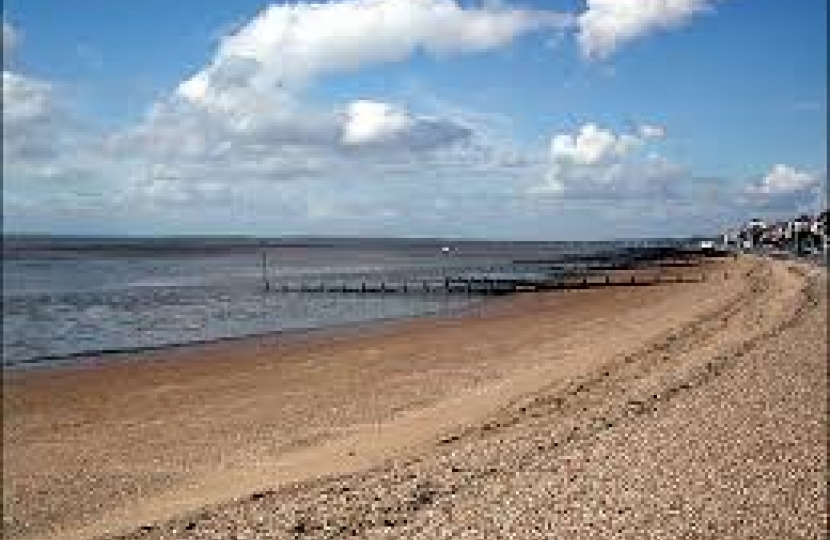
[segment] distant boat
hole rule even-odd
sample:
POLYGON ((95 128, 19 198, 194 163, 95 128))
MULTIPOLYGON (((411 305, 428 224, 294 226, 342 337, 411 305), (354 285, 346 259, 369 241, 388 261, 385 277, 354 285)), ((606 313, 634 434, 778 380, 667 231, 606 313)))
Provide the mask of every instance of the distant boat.
POLYGON ((451 252, 451 248, 448 246, 443 246, 441 249, 442 253, 449 253, 451 252))

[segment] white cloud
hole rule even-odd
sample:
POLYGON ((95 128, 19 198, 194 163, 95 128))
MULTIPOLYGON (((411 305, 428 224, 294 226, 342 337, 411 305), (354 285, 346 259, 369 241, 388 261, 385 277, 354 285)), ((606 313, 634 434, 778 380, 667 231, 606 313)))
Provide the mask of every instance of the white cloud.
POLYGON ((4 70, 2 75, 3 81, 2 93, 3 141, 3 158, 4 164, 17 159, 39 161, 52 153, 59 140, 65 135, 56 105, 52 85, 42 81, 4 70))
POLYGON ((4 19, 2 23, 2 55, 5 64, 6 59, 12 55, 19 39, 18 34, 14 27, 9 22, 4 19))
POLYGON ((775 164, 768 173, 764 175, 758 183, 749 186, 748 190, 752 193, 767 195, 779 195, 790 194, 816 188, 820 182, 818 175, 808 172, 799 170, 784 164, 775 164))
POLYGON ((238 161, 265 160, 278 156, 305 156, 309 159, 324 157, 360 160, 362 156, 378 156, 376 149, 382 149, 386 158, 391 159, 398 152, 416 152, 426 158, 425 154, 449 149, 456 144, 470 139, 473 134, 469 127, 452 119, 417 115, 400 106, 379 101, 357 100, 330 111, 311 109, 296 102, 284 101, 282 106, 275 109, 266 108, 256 115, 244 110, 220 111, 181 99, 173 99, 156 105, 143 122, 111 137, 109 142, 112 148, 128 154, 142 153, 164 160, 238 161))
POLYGON ((553 162, 568 162, 578 165, 594 165, 623 157, 641 145, 643 141, 638 136, 629 134, 617 134, 599 127, 595 124, 590 123, 581 127, 577 134, 558 134, 552 138, 550 150, 553 162))
POLYGON ((736 204, 740 207, 753 209, 753 213, 763 213, 774 216, 787 217, 793 214, 818 211, 827 206, 826 170, 807 170, 780 163, 772 166, 767 173, 741 185, 742 189, 734 194, 736 204))
POLYGON ((576 133, 560 133, 551 138, 549 162, 545 183, 531 188, 531 193, 550 193, 562 196, 597 196, 643 194, 659 187, 664 190, 666 181, 678 174, 678 168, 660 156, 651 155, 639 160, 634 159, 651 140, 664 136, 665 130, 645 124, 638 127, 637 133, 616 133, 592 123, 584 124, 576 133))
MULTIPOLYGON (((449 170, 463 170, 471 160, 454 144, 472 137, 471 128, 450 118, 419 115, 401 106, 378 100, 360 100, 322 108, 304 105, 301 86, 286 88, 261 86, 257 77, 263 67, 258 59, 238 56, 223 57, 220 49, 216 61, 204 71, 210 73, 210 99, 192 99, 179 93, 153 104, 142 122, 108 134, 85 134, 57 98, 55 88, 48 83, 4 70, 4 169, 10 180, 4 183, 12 219, 20 219, 20 211, 30 212, 36 200, 57 211, 86 212, 94 206, 96 216, 110 213, 160 217, 175 208, 193 218, 193 207, 219 212, 237 205, 256 206, 268 201, 272 208, 301 220, 310 188, 298 189, 291 185, 309 186, 314 184, 334 194, 347 178, 350 192, 364 191, 363 200, 372 201, 374 192, 381 193, 377 180, 410 182, 427 168, 437 178, 449 170)), ((316 6, 292 6, 296 11, 311 8, 324 11, 336 3, 316 6)), ((383 2, 355 2, 357 6, 384 6, 383 2)), ((422 2, 436 6, 456 6, 450 2, 422 2)), ((242 29, 238 36, 256 26, 255 21, 242 29)), ((326 45, 310 56, 323 54, 326 45)), ((344 202, 344 209, 356 207, 344 202)))
POLYGON ((178 91, 191 99, 222 104, 230 90, 245 88, 261 91, 282 89, 292 91, 323 75, 356 70, 364 66, 405 60, 420 49, 432 55, 462 54, 491 50, 508 44, 518 36, 548 28, 561 28, 571 23, 570 16, 552 12, 492 6, 466 8, 451 0, 341 0, 332 2, 312 4, 276 4, 269 7, 235 33, 224 38, 211 64, 182 83, 178 91))
POLYGON ((369 101, 355 101, 349 105, 344 126, 342 140, 345 144, 354 145, 388 141, 409 130, 413 123, 412 118, 403 110, 390 106, 389 104, 369 101))
POLYGON ((4 224, 21 227, 21 223, 36 230, 61 230, 53 224, 63 219, 72 220, 79 216, 113 215, 113 201, 119 187, 112 179, 118 179, 122 171, 121 164, 102 153, 99 144, 100 138, 74 116, 57 89, 50 83, 25 75, 3 70, 3 200, 4 224))
POLYGON ((666 137, 666 129, 662 126, 651 124, 643 124, 638 126, 638 132, 640 136, 645 139, 660 139, 666 137))
POLYGON ((426 117, 415 117, 403 108, 382 102, 359 100, 349 104, 342 120, 342 129, 341 143, 349 147, 379 145, 389 148, 400 148, 410 150, 427 150, 446 146, 470 136, 472 132, 460 123, 446 119, 426 117))
POLYGON ((676 27, 686 23, 694 16, 711 9, 712 0, 587 0, 587 10, 578 16, 578 40, 583 53, 586 57, 600 59, 607 57, 624 44, 648 34, 676 27))
MULTIPOLYGON (((681 210, 697 218, 716 206, 702 203, 701 191, 711 189, 729 211, 757 207, 772 199, 778 204, 818 192, 821 175, 779 165, 752 184, 698 178, 653 150, 667 130, 656 124, 639 124, 621 133, 592 123, 551 137, 548 147, 521 148, 510 137, 513 118, 418 101, 426 111, 377 97, 313 106, 303 96, 308 85, 329 74, 350 72, 368 65, 405 60, 418 50, 437 56, 491 50, 529 32, 567 27, 568 18, 553 13, 508 8, 498 2, 475 8, 449 0, 359 0, 271 6, 222 42, 212 61, 170 96, 155 103, 141 122, 106 134, 93 131, 79 122, 58 85, 6 70, 3 74, 3 125, 4 207, 7 223, 36 225, 85 223, 91 232, 121 221, 128 232, 229 232, 228 227, 271 234, 470 234, 487 235, 480 225, 501 218, 505 234, 546 236, 551 221, 585 224, 582 234, 597 235, 596 221, 616 227, 615 216, 628 211, 630 225, 648 213, 681 210)), ((15 41, 15 30, 4 23, 4 46, 15 41)), ((631 37, 614 39, 612 49, 631 37)))
POLYGON ((345 151, 352 160, 360 161, 364 155, 381 156, 376 150, 427 153, 444 150, 474 137, 469 125, 449 116, 439 117, 417 114, 400 105, 374 99, 362 99, 324 108, 307 106, 303 97, 305 86, 326 74, 356 70, 367 65, 405 60, 419 49, 435 55, 470 53, 502 47, 518 36, 547 28, 561 28, 570 18, 553 12, 515 9, 504 6, 463 7, 454 0, 357 0, 309 4, 282 4, 270 6, 231 35, 224 38, 210 64, 179 85, 176 95, 156 104, 144 122, 113 138, 121 147, 138 142, 158 156, 205 157, 241 160, 260 159, 262 155, 282 155, 302 146, 306 154, 322 160, 338 161, 345 151))
POLYGON ((44 117, 52 108, 53 102, 51 85, 4 69, 3 74, 3 115, 4 123, 14 125, 44 117))

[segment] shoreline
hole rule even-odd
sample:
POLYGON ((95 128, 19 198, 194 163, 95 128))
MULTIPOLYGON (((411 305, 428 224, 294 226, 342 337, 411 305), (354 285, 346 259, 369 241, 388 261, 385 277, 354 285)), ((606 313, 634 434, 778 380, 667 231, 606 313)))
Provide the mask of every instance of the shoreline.
MULTIPOLYGON (((632 352, 699 317, 707 318, 745 288, 736 268, 733 279, 653 288, 575 291, 518 296, 483 310, 478 317, 437 320, 394 321, 385 331, 293 344, 248 344, 213 348, 213 356, 180 363, 188 354, 165 354, 159 363, 110 364, 95 370, 65 372, 46 377, 24 377, 4 393, 4 458, 11 476, 4 475, 4 509, 15 521, 3 522, 7 538, 49 538, 85 538, 160 521, 261 490, 321 476, 376 467, 389 459, 426 452, 441 440, 452 440, 504 408, 554 384, 564 387, 598 369, 607 369, 622 352, 632 352), (110 479, 90 491, 89 473, 114 480, 123 491, 112 491, 110 479), (31 501, 26 494, 45 487, 46 500, 31 501)), ((728 265, 746 268, 750 261, 743 259, 728 265)))
MULTIPOLYGON (((105 349, 65 354, 47 355, 3 366, 2 377, 12 379, 33 373, 50 372, 55 370, 90 369, 111 363, 141 361, 181 350, 187 351, 192 348, 197 351, 203 349, 210 354, 210 347, 232 346, 237 343, 244 344, 256 341, 271 344, 285 342, 333 338, 361 333, 371 334, 397 324, 405 324, 409 321, 454 319, 475 316, 483 310, 493 310, 510 301, 511 297, 518 294, 535 294, 539 291, 519 291, 509 295, 477 296, 464 303, 442 307, 435 312, 344 322, 320 326, 280 329, 258 333, 235 335, 199 340, 132 347, 105 349)), ((665 276, 675 275, 664 267, 660 259, 652 263, 629 269, 610 269, 606 272, 622 276, 658 273, 665 276)), ((669 281, 656 286, 664 286, 672 283, 669 281)), ((696 268, 700 261, 689 265, 696 268)), ((565 288, 559 293, 568 293, 565 288)))
MULTIPOLYGON (((109 361, 130 361, 145 355, 158 352, 163 353, 181 348, 209 346, 258 339, 269 340, 288 339, 313 339, 319 334, 369 331, 374 326, 380 326, 400 321, 466 316, 480 308, 484 304, 495 304, 501 295, 468 297, 466 302, 454 302, 460 297, 454 294, 446 296, 440 293, 435 296, 441 303, 445 297, 448 305, 438 307, 436 311, 340 322, 315 326, 277 329, 251 333, 175 342, 109 348, 54 354, 46 354, 32 358, 26 358, 3 366, 3 376, 16 376, 14 374, 56 369, 94 367, 109 361)), ((607 273, 617 275, 638 274, 644 269, 660 269, 661 273, 666 274, 663 263, 673 260, 674 255, 663 254, 652 260, 646 259, 638 261, 634 267, 608 268, 607 273)), ((697 266, 702 258, 691 262, 692 267, 697 266)))
POLYGON ((470 316, 484 304, 498 302, 500 297, 482 297, 466 305, 444 308, 437 312, 336 323, 323 326, 281 329, 257 333, 219 337, 210 339, 142 346, 107 349, 58 355, 47 355, 9 365, 3 368, 2 376, 12 378, 26 376, 31 373, 48 372, 55 370, 90 369, 111 363, 145 361, 146 357, 163 356, 178 350, 199 349, 218 347, 225 345, 232 346, 237 343, 244 344, 256 341, 271 343, 323 339, 351 335, 362 332, 370 333, 381 330, 386 326, 420 320, 455 318, 470 316))
MULTIPOLYGON (((406 332, 408 328, 423 323, 470 320, 483 315, 499 315, 515 311, 515 305, 522 303, 520 299, 539 294, 564 295, 587 291, 575 288, 552 292, 522 291, 509 295, 483 296, 465 305, 442 308, 439 312, 347 322, 325 326, 290 329, 196 341, 132 348, 106 350, 66 355, 55 355, 54 360, 69 360, 65 363, 50 364, 46 362, 41 366, 25 364, 4 369, 2 373, 4 384, 21 380, 133 364, 166 364, 184 361, 199 361, 202 356, 222 355, 239 350, 244 355, 262 347, 285 347, 309 345, 353 339, 374 339, 390 333, 406 332)), ((652 275, 656 273, 669 276, 674 275, 672 269, 667 270, 656 260, 654 265, 646 264, 638 268, 614 270, 615 275, 652 275)), ((719 266, 719 260, 701 259, 704 265, 719 266)), ((652 286, 669 287, 677 284, 669 281, 652 286)), ((591 289, 591 294, 603 294, 603 288, 591 289)), ((37 359, 53 360, 52 356, 37 359)), ((682 268, 678 273, 683 274, 682 268)))

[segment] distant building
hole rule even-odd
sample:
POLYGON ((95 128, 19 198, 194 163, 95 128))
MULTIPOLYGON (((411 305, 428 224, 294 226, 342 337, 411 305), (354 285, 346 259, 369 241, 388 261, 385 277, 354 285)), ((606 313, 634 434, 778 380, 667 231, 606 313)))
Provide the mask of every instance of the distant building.
POLYGON ((729 229, 723 233, 722 238, 722 242, 724 247, 739 247, 739 234, 736 230, 729 229))
POLYGON ((820 214, 812 221, 811 226, 811 231, 814 236, 823 237, 827 236, 827 227, 828 213, 829 212, 825 211, 820 214))
POLYGON ((806 214, 800 216, 792 221, 792 241, 796 250, 800 255, 812 249, 813 240, 812 235, 812 219, 806 214))
POLYGON ((761 219, 755 218, 749 221, 736 231, 727 229, 722 238, 724 246, 735 246, 745 249, 751 249, 764 246, 793 250, 800 254, 813 253, 820 251, 828 252, 828 210, 825 210, 814 216, 803 214, 792 220, 768 223, 761 219))
POLYGON ((787 239, 787 235, 788 221, 779 221, 767 227, 764 234, 764 243, 777 247, 784 247, 787 239))
POLYGON ((766 223, 762 220, 755 218, 747 223, 742 232, 741 238, 743 248, 752 248, 761 245, 763 234, 766 228, 766 223))

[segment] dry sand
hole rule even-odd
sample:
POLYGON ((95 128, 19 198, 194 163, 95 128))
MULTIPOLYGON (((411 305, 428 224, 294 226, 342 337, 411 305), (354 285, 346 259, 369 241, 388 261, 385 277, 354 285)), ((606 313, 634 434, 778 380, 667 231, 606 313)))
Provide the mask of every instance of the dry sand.
POLYGON ((6 538, 90 538, 123 532, 130 538, 553 538, 564 537, 681 538, 820 538, 825 521, 826 373, 826 277, 810 279, 782 263, 742 259, 714 272, 702 283, 562 292, 514 297, 465 319, 407 321, 362 333, 293 340, 265 339, 152 353, 139 362, 19 376, 4 383, 4 534, 6 538))

